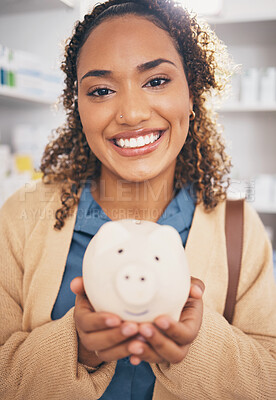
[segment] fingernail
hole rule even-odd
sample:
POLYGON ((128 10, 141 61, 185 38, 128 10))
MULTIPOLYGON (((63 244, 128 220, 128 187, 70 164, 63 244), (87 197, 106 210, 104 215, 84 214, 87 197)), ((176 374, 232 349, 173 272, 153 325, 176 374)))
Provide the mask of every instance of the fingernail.
POLYGON ((158 319, 160 320, 156 321, 157 326, 162 329, 165 330, 169 328, 170 324, 168 320, 166 319, 158 319))
POLYGON ((131 353, 138 355, 138 354, 142 354, 144 350, 143 349, 143 348, 139 346, 135 346, 134 348, 134 345, 131 349, 131 353))
POLYGON ((151 328, 147 326, 141 326, 140 333, 142 333, 143 336, 147 337, 151 337, 153 334, 153 332, 151 328))
POLYGON ((136 337, 136 340, 138 340, 145 343, 146 341, 147 340, 143 337, 145 336, 139 335, 136 337))
POLYGON ((197 294, 201 296, 203 293, 203 292, 200 286, 196 285, 193 285, 194 291, 196 291, 196 295, 197 294))
POLYGON ((130 362, 132 365, 136 365, 136 366, 140 364, 141 360, 137 357, 135 356, 131 356, 130 358, 130 362))
POLYGON ((105 321, 106 325, 109 327, 115 327, 119 325, 120 323, 120 321, 116 319, 112 318, 107 318, 105 321))
POLYGON ((135 326, 131 325, 125 325, 127 326, 123 326, 121 331, 124 336, 129 336, 133 335, 137 332, 137 328, 135 326))

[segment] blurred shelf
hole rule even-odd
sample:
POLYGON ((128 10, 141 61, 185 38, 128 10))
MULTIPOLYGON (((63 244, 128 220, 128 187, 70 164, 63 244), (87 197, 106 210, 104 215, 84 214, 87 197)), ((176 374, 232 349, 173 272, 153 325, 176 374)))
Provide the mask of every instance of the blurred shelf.
POLYGON ((217 109, 218 112, 275 112, 276 110, 276 103, 268 104, 246 104, 238 103, 236 104, 230 104, 222 106, 218 108, 217 109))
POLYGON ((28 105, 49 106, 53 104, 58 100, 56 99, 50 98, 46 98, 42 96, 30 94, 23 93, 19 92, 15 89, 5 88, 1 87, 0 90, 0 105, 12 106, 15 105, 28 105))
POLYGON ((67 6, 71 8, 73 8, 75 4, 75 0, 58 0, 63 3, 67 6))
POLYGON ((233 16, 229 17, 222 17, 224 16, 218 17, 220 16, 214 17, 207 17, 205 18, 208 23, 212 25, 222 24, 245 23, 265 22, 268 21, 276 21, 276 13, 275 15, 271 14, 273 15, 257 16, 258 15, 250 16, 242 15, 234 17, 233 16))
POLYGON ((274 204, 262 204, 264 205, 258 204, 260 205, 256 204, 256 206, 254 203, 252 204, 255 209, 258 213, 272 214, 276 214, 276 205, 274 204))
POLYGON ((76 0, 1 0, 1 16, 7 14, 25 13, 35 11, 40 11, 53 9, 64 8, 73 8, 76 0))

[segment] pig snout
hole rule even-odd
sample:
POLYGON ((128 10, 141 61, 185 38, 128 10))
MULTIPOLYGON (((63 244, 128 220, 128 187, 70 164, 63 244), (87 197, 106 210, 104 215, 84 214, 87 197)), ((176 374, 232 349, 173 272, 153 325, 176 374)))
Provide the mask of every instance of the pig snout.
POLYGON ((155 295, 156 291, 156 279, 155 275, 153 271, 146 268, 142 268, 132 264, 128 264, 120 269, 117 273, 115 281, 116 288, 119 296, 125 303, 131 305, 140 306, 144 305, 148 303, 152 300, 155 295))

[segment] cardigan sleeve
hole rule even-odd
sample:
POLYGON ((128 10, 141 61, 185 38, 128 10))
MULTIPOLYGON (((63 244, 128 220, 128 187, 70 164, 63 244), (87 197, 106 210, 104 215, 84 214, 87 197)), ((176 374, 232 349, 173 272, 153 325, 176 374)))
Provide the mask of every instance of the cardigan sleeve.
MULTIPOLYGON (((21 400, 88 399, 98 399, 105 390, 113 376, 116 363, 105 364, 93 373, 77 361, 78 357, 78 343, 73 314, 74 309, 70 310, 64 317, 56 321, 51 321, 35 328, 31 331, 23 331, 22 326, 24 307, 23 281, 24 277, 24 244, 26 236, 24 224, 19 218, 14 218, 14 213, 18 214, 15 201, 8 201, 0 211, 0 330, 0 398, 4 400, 16 399, 21 400)), ((24 212, 24 208, 18 202, 17 206, 24 212)))
POLYGON ((179 364, 167 364, 151 365, 160 385, 156 389, 154 398, 161 400, 179 399, 192 400, 196 398, 200 400, 210 399, 219 400, 224 399, 241 400, 248 399, 276 400, 276 288, 273 275, 271 244, 268 239, 263 226, 255 211, 246 204, 245 210, 244 241, 241 273, 235 310, 232 326, 219 313, 205 306, 202 325, 197 338, 192 344, 186 358, 179 364))

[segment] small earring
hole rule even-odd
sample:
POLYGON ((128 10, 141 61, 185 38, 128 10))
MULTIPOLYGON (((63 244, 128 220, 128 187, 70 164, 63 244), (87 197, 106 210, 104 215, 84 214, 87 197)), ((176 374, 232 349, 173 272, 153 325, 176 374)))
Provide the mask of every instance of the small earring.
POLYGON ((123 118, 123 115, 120 115, 120 118, 123 118))
POLYGON ((195 113, 193 109, 190 115, 190 121, 194 120, 195 118, 195 113))

